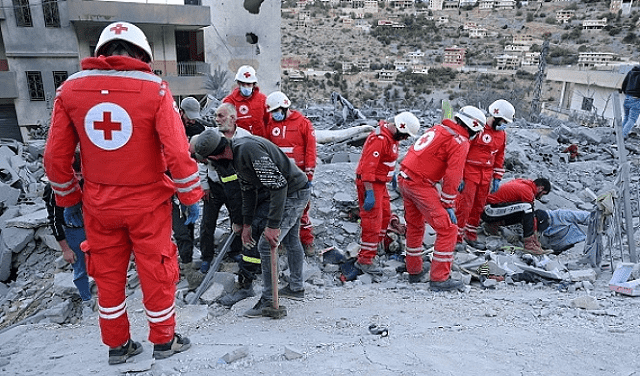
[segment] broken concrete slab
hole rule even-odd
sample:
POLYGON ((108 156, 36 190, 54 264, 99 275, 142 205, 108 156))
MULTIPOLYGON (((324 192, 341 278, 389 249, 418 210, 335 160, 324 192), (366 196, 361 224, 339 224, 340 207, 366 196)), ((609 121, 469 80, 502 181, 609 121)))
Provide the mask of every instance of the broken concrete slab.
POLYGON ((12 261, 12 251, 6 247, 4 243, 2 234, 0 232, 0 281, 7 281, 10 277, 12 261))
POLYGON ((75 295, 79 295, 77 288, 73 282, 74 278, 73 273, 60 272, 54 275, 53 289, 55 293, 59 296, 66 297, 70 297, 75 295))
POLYGON ((597 273, 592 269, 585 269, 581 270, 573 270, 569 271, 569 273, 571 281, 575 282, 582 281, 586 281, 595 282, 597 279, 597 273))
POLYGON ((243 346, 239 348, 225 354, 218 360, 218 364, 230 364, 249 355, 249 349, 247 346, 243 346))
POLYGON ((66 300, 48 309, 44 313, 45 317, 49 319, 53 323, 61 324, 65 323, 68 319, 71 313, 73 306, 73 302, 70 300, 66 300))
POLYGON ((53 235, 50 228, 45 226, 38 228, 35 232, 34 238, 43 242, 47 247, 57 251, 62 251, 62 250, 58 242, 53 235))
POLYGON ((2 237, 7 248, 16 253, 20 252, 30 241, 34 239, 35 230, 31 229, 26 229, 14 227, 7 227, 2 230, 2 237))
POLYGON ((582 296, 571 300, 571 306, 575 308, 579 308, 587 310, 597 310, 601 308, 601 306, 595 298, 591 296, 582 296))
POLYGON ((0 182, 0 203, 6 207, 10 207, 16 205, 18 201, 21 191, 18 189, 12 187, 4 182, 0 182))
POLYGON ((48 222, 48 213, 46 209, 42 209, 34 212, 9 219, 5 223, 6 226, 11 226, 21 228, 28 228, 30 229, 40 227, 46 225, 48 222))
POLYGON ((284 354, 285 359, 289 360, 293 360, 298 359, 303 357, 303 352, 290 346, 285 346, 284 352, 283 356, 284 354))

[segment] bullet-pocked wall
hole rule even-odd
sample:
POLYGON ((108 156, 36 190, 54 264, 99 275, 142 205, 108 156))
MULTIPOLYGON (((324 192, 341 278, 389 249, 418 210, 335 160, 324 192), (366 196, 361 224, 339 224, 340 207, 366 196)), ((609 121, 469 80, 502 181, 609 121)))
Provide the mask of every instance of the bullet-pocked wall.
POLYGON ((205 59, 210 65, 212 72, 218 67, 229 71, 228 92, 235 84, 234 78, 238 68, 243 65, 250 65, 256 68, 259 89, 267 95, 280 88, 281 33, 280 29, 281 11, 281 5, 279 0, 202 0, 203 5, 211 7, 212 26, 204 28, 205 52, 205 59))

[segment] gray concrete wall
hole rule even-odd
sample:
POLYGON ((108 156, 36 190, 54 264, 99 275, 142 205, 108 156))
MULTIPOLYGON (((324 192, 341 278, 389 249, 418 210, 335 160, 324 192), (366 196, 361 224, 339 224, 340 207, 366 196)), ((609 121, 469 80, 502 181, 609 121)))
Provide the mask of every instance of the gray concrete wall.
POLYGON ((260 89, 266 94, 279 89, 280 82, 281 38, 280 24, 281 16, 280 0, 253 0, 249 1, 229 0, 203 0, 203 5, 211 7, 211 17, 212 25, 204 29, 205 37, 205 59, 211 66, 212 71, 217 67, 227 70, 230 78, 228 84, 230 90, 235 84, 233 79, 239 67, 246 64, 253 66, 256 70, 260 89), (257 44, 247 43, 247 36, 251 32, 258 38, 257 44), (252 13, 244 7, 245 4, 253 5, 252 11, 258 13, 252 13), (259 4, 259 10, 256 10, 256 4, 259 4))

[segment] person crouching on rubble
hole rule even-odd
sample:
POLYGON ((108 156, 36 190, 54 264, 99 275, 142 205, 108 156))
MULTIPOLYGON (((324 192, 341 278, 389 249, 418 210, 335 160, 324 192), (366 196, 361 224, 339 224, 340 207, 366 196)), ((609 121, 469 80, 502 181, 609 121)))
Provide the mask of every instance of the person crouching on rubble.
POLYGON ((391 216, 390 199, 386 184, 392 180, 398 155, 398 149, 399 141, 407 139, 409 136, 416 137, 420 129, 420 122, 415 115, 409 112, 402 112, 391 120, 381 121, 379 127, 369 134, 364 144, 359 162, 355 172, 356 176, 355 182, 357 190, 361 222, 361 237, 360 248, 355 266, 365 273, 381 275, 382 271, 378 265, 374 264, 374 259, 378 252, 378 245, 384 240, 391 216))
POLYGON ((487 199, 487 204, 482 215, 482 219, 485 223, 485 228, 490 236, 499 234, 499 226, 518 224, 522 224, 524 241, 524 252, 536 255, 542 255, 550 253, 552 251, 542 249, 538 237, 536 230, 537 223, 534 207, 534 203, 535 199, 539 199, 551 191, 551 185, 548 179, 544 178, 538 178, 534 180, 524 179, 519 178, 510 181, 501 185, 497 191, 489 195, 487 199))
POLYGON ((458 223, 458 236, 457 243, 461 243, 464 239, 470 246, 477 246, 477 230, 480 223, 480 218, 488 195, 497 190, 504 173, 504 160, 506 141, 506 134, 504 130, 509 123, 513 122, 515 111, 514 107, 506 100, 501 99, 492 103, 489 107, 489 117, 481 135, 471 140, 464 168, 463 179, 458 189, 460 193, 457 197, 456 204, 456 216, 458 223))
POLYGON ((243 246, 248 247, 253 246, 256 242, 252 236, 252 225, 257 203, 259 190, 263 188, 269 191, 269 210, 267 224, 257 243, 260 254, 263 283, 262 296, 253 308, 246 311, 243 316, 254 318, 264 316, 269 308, 275 308, 272 295, 270 247, 277 247, 281 242, 286 250, 290 275, 289 285, 278 290, 279 296, 299 300, 304 298, 303 264, 304 260, 304 252, 299 236, 300 219, 310 196, 307 176, 276 145, 264 138, 256 136, 250 136, 229 140, 213 129, 209 129, 199 135, 192 146, 192 150, 199 160, 210 159, 226 160, 231 161, 240 181, 242 193, 242 205, 243 223, 241 235, 243 246))
POLYGON ((179 274, 177 248, 171 239, 171 196, 176 192, 181 202, 188 207, 187 221, 195 221, 199 215, 198 203, 203 194, 198 177, 198 166, 189 153, 189 144, 169 86, 151 71, 152 51, 145 35, 136 25, 125 22, 115 22, 105 27, 98 40, 94 56, 81 61, 82 71, 71 76, 61 85, 56 94, 50 128, 44 154, 44 166, 59 205, 65 207, 64 217, 75 225, 84 219, 87 240, 81 244, 86 257, 88 274, 93 277, 98 287, 98 310, 102 340, 109 348, 109 364, 124 363, 129 357, 142 353, 143 345, 131 339, 125 292, 129 263, 133 252, 143 296, 143 303, 149 324, 149 341, 154 344, 153 356, 159 360, 190 348, 190 340, 176 333, 175 292, 179 274), (81 188, 72 168, 73 155, 79 143, 81 153, 84 184, 81 188))
POLYGON ((553 253, 557 255, 570 249, 576 244, 586 240, 587 236, 580 226, 588 226, 593 212, 579 210, 557 209, 555 210, 536 210, 535 214, 537 219, 537 232, 539 233, 541 246, 547 249, 551 249, 553 253))
POLYGON ((464 165, 469 147, 469 139, 473 139, 484 127, 487 120, 482 110, 472 106, 464 106, 454 116, 454 120, 444 119, 441 124, 437 124, 423 134, 411 147, 401 164, 398 183, 404 201, 405 221, 407 225, 406 240, 406 265, 410 283, 422 282, 426 273, 423 269, 423 241, 426 221, 436 232, 436 236, 430 273, 430 290, 461 290, 464 286, 462 281, 450 279, 451 267, 454 257, 454 251, 458 230, 454 207, 458 187, 462 179, 464 165), (441 188, 437 187, 438 182, 441 188))

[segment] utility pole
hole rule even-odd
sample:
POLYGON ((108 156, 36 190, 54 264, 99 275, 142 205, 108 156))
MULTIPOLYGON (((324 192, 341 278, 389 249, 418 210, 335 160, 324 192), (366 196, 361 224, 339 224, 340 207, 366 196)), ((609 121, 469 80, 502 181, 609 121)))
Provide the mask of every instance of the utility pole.
POLYGON ((532 100, 531 99, 530 120, 531 122, 538 122, 541 108, 541 95, 542 85, 544 78, 546 67, 546 55, 548 54, 550 34, 545 32, 544 36, 544 41, 542 47, 539 59, 538 71, 536 75, 535 83, 532 100))

